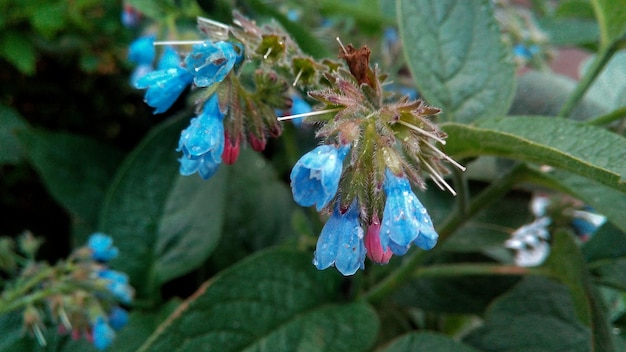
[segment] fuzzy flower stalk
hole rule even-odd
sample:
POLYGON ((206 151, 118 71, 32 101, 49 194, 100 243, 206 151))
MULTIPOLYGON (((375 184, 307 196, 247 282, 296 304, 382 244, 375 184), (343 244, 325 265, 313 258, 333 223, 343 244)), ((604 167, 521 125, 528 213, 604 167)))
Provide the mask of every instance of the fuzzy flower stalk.
POLYGON ((441 111, 437 108, 428 106, 422 101, 402 97, 396 100, 381 88, 385 77, 369 66, 370 50, 366 47, 357 49, 350 45, 343 47, 342 42, 339 57, 345 60, 348 70, 341 68, 323 74, 328 87, 320 90, 309 91, 308 96, 323 104, 319 110, 306 114, 306 121, 322 124, 317 133, 323 143, 299 159, 291 173, 291 187, 295 201, 302 206, 315 206, 318 211, 330 212, 331 216, 323 228, 316 247, 313 263, 319 270, 334 266, 344 275, 354 275, 358 269, 363 269, 366 256, 376 263, 385 264, 395 255, 404 255, 413 244, 427 251, 436 245, 438 236, 428 212, 413 191, 411 184, 425 188, 424 174, 429 175, 438 187, 456 194, 443 177, 448 171, 444 162, 462 170, 466 169, 437 148, 437 144, 445 145, 446 135, 430 118, 441 111))
POLYGON ((44 262, 35 262, 34 255, 41 243, 29 233, 25 233, 18 241, 18 251, 13 250, 15 246, 11 239, 4 239, 0 241, 7 245, 0 248, 0 258, 8 259, 0 262, 0 269, 9 275, 16 275, 16 280, 9 286, 4 287, 0 299, 0 314, 21 311, 25 331, 35 337, 43 347, 47 344, 43 333, 52 325, 59 334, 69 334, 73 340, 84 338, 100 350, 109 349, 115 338, 116 332, 128 323, 128 313, 124 307, 132 302, 134 291, 126 274, 110 269, 107 263, 119 255, 119 251, 113 244, 112 238, 102 233, 95 233, 91 235, 86 245, 75 250, 67 259, 52 266, 44 262))

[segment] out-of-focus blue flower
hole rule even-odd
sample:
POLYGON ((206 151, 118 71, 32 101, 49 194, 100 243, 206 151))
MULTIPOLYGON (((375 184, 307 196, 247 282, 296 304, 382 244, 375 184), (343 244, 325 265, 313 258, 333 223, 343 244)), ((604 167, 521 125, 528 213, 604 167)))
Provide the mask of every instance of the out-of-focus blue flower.
POLYGON ((331 216, 323 228, 317 243, 313 264, 320 270, 322 270, 334 265, 338 271, 347 276, 355 274, 359 268, 364 269, 364 262, 366 251, 363 239, 364 233, 359 221, 359 214, 358 205, 355 199, 344 214, 341 214, 340 207, 338 201, 331 216))
POLYGON ((181 174, 186 176, 198 172, 202 178, 208 179, 216 172, 217 168, 222 161, 222 154, 224 150, 224 128, 223 123, 224 113, 219 109, 218 95, 214 94, 204 103, 203 111, 200 115, 192 119, 190 124, 186 129, 182 131, 177 150, 183 152, 183 156, 178 160, 181 164, 179 170, 181 174))
POLYGON ((187 70, 178 67, 162 70, 158 70, 147 74, 136 81, 135 87, 139 89, 148 89, 145 96, 145 100, 148 105, 155 108, 154 114, 167 111, 174 103, 187 86, 192 82, 193 76, 187 70))
POLYGON ((120 301, 124 303, 129 303, 132 301, 133 291, 132 287, 129 284, 129 280, 127 275, 123 273, 116 271, 108 269, 104 269, 98 272, 98 277, 102 279, 107 281, 106 287, 113 296, 120 301))
POLYGON ((107 262, 114 258, 118 256, 119 252, 118 248, 114 247, 112 238, 102 233, 97 232, 91 235, 88 241, 87 247, 92 251, 92 258, 98 261, 107 262))
POLYGON ((538 54, 540 51, 540 47, 535 44, 528 46, 524 44, 520 43, 517 43, 513 48, 513 52, 514 56, 521 58, 525 60, 530 60, 533 56, 538 54))
POLYGON ((208 87, 215 83, 221 82, 241 58, 235 49, 232 43, 223 41, 215 42, 206 41, 202 43, 193 45, 192 50, 185 59, 185 65, 194 77, 194 83, 199 87, 208 87))
POLYGON ((399 255, 405 254, 412 243, 426 250, 433 248, 437 241, 438 235, 434 229, 432 221, 425 208, 412 191, 409 181, 404 177, 396 177, 388 168, 385 173, 385 179, 383 184, 383 188, 387 197, 383 213, 383 217, 380 232, 380 236, 382 248, 389 248, 394 254, 399 255))
POLYGON ((175 68, 180 67, 181 63, 181 59, 178 53, 170 46, 166 46, 159 60, 157 67, 158 70, 165 70, 171 68, 175 68))
POLYGON ((608 219, 603 215, 596 213, 590 206, 586 206, 581 210, 575 210, 572 212, 573 218, 570 223, 570 225, 577 236, 578 236, 584 241, 589 240, 606 221, 608 219))
MULTIPOLYGON (((294 95, 292 97, 292 101, 291 114, 296 115, 313 112, 313 110, 309 104, 304 100, 298 96, 294 95)), ((302 124, 302 118, 296 118, 291 120, 294 125, 299 126, 302 124)))
POLYGON ((129 61, 139 65, 143 65, 152 64, 156 56, 156 50, 154 46, 154 42, 156 37, 155 35, 150 35, 146 36, 143 36, 137 39, 130 44, 128 53, 128 57, 129 61))
POLYGON ((293 168, 290 175, 292 192, 295 202, 302 206, 310 206, 315 205, 318 211, 324 208, 334 197, 337 192, 339 182, 343 166, 343 161, 349 150, 349 146, 336 147, 331 145, 322 145, 317 147, 300 158, 293 168))
POLYGON ((547 227, 550 225, 551 221, 550 217, 541 217, 530 223, 519 228, 512 233, 511 238, 506 241, 504 245, 505 247, 516 251, 515 260, 516 265, 526 267, 541 265, 547 257, 550 251, 550 247, 548 242, 550 235, 547 227))
POLYGON ((111 327, 116 331, 122 328, 127 325, 129 319, 128 312, 124 309, 116 305, 109 314, 108 318, 108 322, 111 327))
POLYGON ((104 350, 108 348, 112 343, 115 337, 115 332, 104 319, 103 317, 98 317, 93 324, 93 343, 96 348, 100 350, 104 350))
POLYGON ((132 28, 136 27, 139 23, 141 19, 142 15, 137 9, 130 5, 124 4, 121 16, 121 21, 124 26, 128 28, 132 28))

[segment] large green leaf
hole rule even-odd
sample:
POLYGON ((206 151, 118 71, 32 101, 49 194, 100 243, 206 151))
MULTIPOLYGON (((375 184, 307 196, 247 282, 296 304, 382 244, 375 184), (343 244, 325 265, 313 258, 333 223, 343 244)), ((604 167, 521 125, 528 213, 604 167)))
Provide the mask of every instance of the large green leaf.
POLYGON ((86 137, 66 133, 52 132, 41 130, 32 129, 19 132, 19 137, 26 151, 28 159, 39 174, 51 195, 68 210, 72 217, 76 244, 82 244, 90 233, 97 230, 96 225, 101 204, 110 181, 122 159, 123 154, 116 149, 86 137))
POLYGON ((127 273, 139 296, 156 293, 160 284, 190 271, 206 259, 219 240, 222 226, 225 196, 226 173, 223 169, 207 182, 196 176, 190 177, 179 177, 176 148, 179 133, 189 121, 185 119, 172 119, 155 128, 125 160, 108 191, 100 219, 100 229, 114 238, 115 244, 121 251, 120 257, 112 263, 114 267, 127 273))
POLYGON ((624 152, 626 148, 626 139, 599 127, 591 126, 560 118, 533 116, 535 117, 502 117, 482 120, 472 126, 453 123, 449 123, 442 126, 449 136, 446 151, 452 156, 458 159, 483 155, 493 155, 554 166, 589 178, 626 193, 626 160, 624 152))
POLYGON ((626 0, 591 0, 597 18, 600 25, 601 37, 601 46, 606 48, 611 45, 615 41, 621 38, 626 32, 626 0))
POLYGON ((507 112, 514 92, 514 66, 509 54, 509 48, 502 43, 499 28, 494 19, 492 6, 488 0, 465 1, 445 0, 398 0, 398 22, 407 60, 420 94, 431 104, 443 109, 444 120, 466 123, 481 117, 501 116, 507 112))
POLYGON ((311 255, 287 250, 270 250, 248 258, 225 271, 206 284, 174 313, 152 336, 140 350, 145 351, 193 351, 213 349, 226 352, 231 351, 364 351, 374 343, 379 326, 375 312, 365 303, 339 304, 341 278, 334 270, 318 271, 311 265, 311 255))
POLYGON ((411 333, 400 337, 391 342, 382 349, 378 349, 377 352, 395 352, 418 351, 441 352, 479 352, 475 349, 462 343, 456 341, 445 335, 428 332, 422 333, 411 333))
POLYGON ((495 300, 485 316, 485 325, 474 331, 465 338, 465 342, 479 349, 486 351, 510 352, 517 351, 552 352, 562 351, 573 352, 587 352, 591 350, 591 337, 589 329, 577 319, 573 303, 567 287, 546 278, 531 276, 522 281, 515 289, 495 300))
POLYGON ((28 128, 28 124, 14 109, 0 104, 0 151, 0 164, 8 163, 13 164, 17 163, 23 158, 24 154, 23 148, 17 136, 20 131, 28 128))
MULTIPOLYGON (((591 97, 595 101, 601 101, 608 109, 613 110, 626 106, 626 52, 620 51, 614 55, 594 81, 586 95, 585 98, 591 97)), ((581 76, 585 75, 593 61, 594 57, 592 57, 581 66, 581 76)), ((597 113, 596 115, 601 115, 597 113)))

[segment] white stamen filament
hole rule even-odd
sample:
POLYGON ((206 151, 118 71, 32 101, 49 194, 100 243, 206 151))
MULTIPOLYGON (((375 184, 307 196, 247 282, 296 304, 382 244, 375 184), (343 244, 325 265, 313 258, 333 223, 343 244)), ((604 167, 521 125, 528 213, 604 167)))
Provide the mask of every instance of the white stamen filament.
POLYGON ((187 41, 156 41, 152 44, 156 46, 161 45, 189 45, 200 44, 204 43, 204 41, 198 40, 191 40, 187 41))
POLYGON ((444 145, 446 144, 445 140, 442 139, 437 136, 418 127, 406 122, 402 120, 398 120, 399 123, 431 138, 434 139, 440 143, 444 145))
POLYGON ((72 325, 65 311, 65 309, 61 308, 59 312, 59 316, 64 328, 71 332, 72 329, 72 325))
POLYGON ((427 142, 426 143, 427 145, 431 147, 432 150, 459 169, 459 170, 464 171, 467 169, 443 152, 431 144, 427 142))
POLYGON ((345 54, 347 55, 348 53, 345 47, 339 37, 336 37, 336 41, 338 42, 344 53, 345 54))
POLYGON ((268 47, 268 49, 263 57, 265 59, 267 59, 271 53, 273 49, 271 46, 269 49, 268 47))
POLYGON ((293 82, 292 86, 295 87, 303 72, 303 71, 301 68, 295 78, 294 82, 293 82))
POLYGON ((316 111, 305 113, 280 117, 277 118, 278 121, 282 121, 287 120, 304 117, 311 116, 320 115, 324 114, 338 111, 342 109, 343 108, 337 108, 333 109, 329 109, 316 111))
POLYGON ((204 22, 211 25, 217 26, 222 28, 226 31, 229 31, 229 26, 220 22, 209 19, 204 17, 198 16, 197 19, 198 22, 204 22))
POLYGON ((455 196, 457 195, 453 188, 448 184, 438 172, 427 163, 423 162, 422 164, 426 166, 429 170, 431 174, 434 178, 433 177, 433 181, 435 178, 439 180, 447 190, 455 196))

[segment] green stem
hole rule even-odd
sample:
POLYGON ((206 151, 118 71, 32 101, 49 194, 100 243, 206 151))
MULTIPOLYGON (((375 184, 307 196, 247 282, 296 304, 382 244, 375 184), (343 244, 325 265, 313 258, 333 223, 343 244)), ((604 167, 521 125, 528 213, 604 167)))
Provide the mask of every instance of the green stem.
POLYGON ((457 201, 458 211, 459 215, 463 216, 466 214, 470 199, 469 186, 466 178, 461 170, 454 168, 452 172, 454 187, 457 193, 457 201))
POLYGON ((511 187, 523 179, 526 168, 525 164, 518 164, 512 168, 509 172, 498 179, 476 196, 472 200, 468 205, 465 216, 459 216, 457 208, 444 222, 442 226, 438 229, 439 236, 439 244, 436 248, 429 252, 423 251, 414 251, 411 255, 407 256, 403 264, 369 291, 363 294, 361 298, 371 303, 377 303, 404 283, 412 276, 416 268, 427 259, 435 255, 441 251, 442 245, 447 239, 467 221, 490 203, 502 197, 507 194, 511 187))
POLYGON ((626 105, 609 113, 589 120, 585 121, 586 124, 598 126, 605 125, 623 118, 626 117, 626 105))
POLYGON ((559 117, 566 117, 570 115, 573 110, 586 93, 588 89, 616 51, 615 45, 607 48, 601 49, 594 59, 591 65, 585 74, 578 83, 574 91, 570 95, 558 114, 559 117))
POLYGON ((538 274, 542 274, 546 271, 539 268, 532 268, 509 265, 489 264, 463 263, 457 263, 453 264, 441 264, 425 267, 418 268, 414 273, 413 278, 424 277, 455 277, 473 275, 517 275, 538 274))

